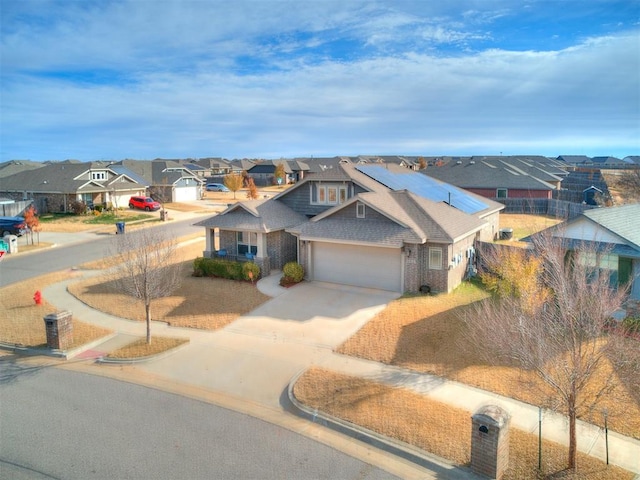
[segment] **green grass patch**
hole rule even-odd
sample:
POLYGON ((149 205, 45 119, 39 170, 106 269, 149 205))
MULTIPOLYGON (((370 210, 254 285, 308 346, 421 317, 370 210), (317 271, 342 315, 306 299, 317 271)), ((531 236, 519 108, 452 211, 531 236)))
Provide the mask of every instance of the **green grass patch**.
POLYGON ((118 221, 124 221, 128 222, 146 220, 156 220, 156 217, 148 214, 142 214, 122 216, 109 212, 105 213, 102 213, 98 215, 90 215, 83 219, 83 223, 88 224, 112 224, 118 221))

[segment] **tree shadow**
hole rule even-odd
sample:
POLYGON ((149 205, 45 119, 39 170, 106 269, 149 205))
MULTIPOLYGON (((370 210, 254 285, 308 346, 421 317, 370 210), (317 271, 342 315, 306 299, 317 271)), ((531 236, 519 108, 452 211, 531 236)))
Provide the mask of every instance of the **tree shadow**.
POLYGON ((32 376, 44 369, 55 366, 55 364, 51 364, 31 365, 23 361, 25 357, 15 354, 12 354, 0 357, 0 385, 11 383, 17 381, 19 378, 27 376, 32 376))
POLYGON ((465 315, 473 315, 477 314, 474 304, 456 307, 427 317, 402 327, 391 363, 398 366, 408 366, 413 369, 446 376, 453 376, 458 372, 472 366, 495 366, 514 367, 511 363, 497 360, 489 362, 480 354, 481 350, 471 337, 463 319, 465 315))

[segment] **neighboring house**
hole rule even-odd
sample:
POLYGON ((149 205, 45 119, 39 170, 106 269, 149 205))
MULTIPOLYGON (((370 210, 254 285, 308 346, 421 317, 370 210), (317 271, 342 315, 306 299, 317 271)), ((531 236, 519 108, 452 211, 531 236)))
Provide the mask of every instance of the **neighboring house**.
POLYGON ((156 159, 152 161, 140 160, 123 160, 116 165, 121 165, 137 174, 146 180, 150 184, 149 191, 150 196, 161 203, 178 202, 187 202, 202 199, 204 179, 200 178, 192 173, 188 168, 176 161, 156 159))
POLYGON ((204 168, 205 173, 204 177, 216 177, 223 176, 228 174, 232 172, 232 167, 230 162, 222 158, 201 158, 194 162, 204 168))
POLYGON ((498 232, 500 204, 396 165, 363 165, 337 164, 323 172, 313 174, 271 199, 238 202, 221 213, 197 224, 206 228, 206 256, 213 257, 221 252, 229 259, 244 259, 248 252, 261 267, 263 276, 282 268, 286 262, 295 261, 303 265, 306 279, 402 292, 418 292, 424 285, 436 292, 449 292, 460 284, 473 267, 476 240, 492 240, 498 232))
POLYGON ((293 183, 296 177, 287 160, 265 160, 263 162, 257 163, 247 170, 247 176, 253 179, 256 186, 267 186, 276 184, 275 173, 277 166, 281 164, 284 166, 285 178, 281 181, 285 184, 293 183))
POLYGON ((561 155, 555 158, 559 161, 565 163, 568 165, 582 165, 591 164, 591 158, 587 156, 583 155, 561 155))
POLYGON ((237 159, 229 162, 231 169, 232 173, 240 174, 247 171, 253 167, 256 163, 255 161, 247 159, 237 159))
POLYGON ((36 162, 28 160, 12 160, 0 163, 0 178, 8 176, 25 171, 31 170, 42 167, 46 165, 46 163, 40 162, 36 162))
POLYGON ((566 173, 550 160, 545 157, 490 157, 464 157, 434 159, 429 158, 429 166, 420 172, 426 175, 456 186, 490 199, 522 198, 529 199, 551 199, 554 191, 560 189, 562 180, 566 173))
POLYGON ((620 206, 587 210, 578 217, 544 231, 552 233, 554 237, 563 238, 566 242, 567 249, 579 253, 581 246, 587 244, 596 246, 598 251, 597 258, 586 258, 582 259, 609 271, 612 285, 616 287, 621 286, 630 286, 630 298, 640 301, 640 203, 620 206))
POLYGON ((121 207, 127 205, 129 197, 133 195, 145 195, 148 185, 143 179, 125 168, 114 167, 110 162, 62 162, 58 163, 49 163, 41 167, 16 173, 0 179, 0 195, 17 200, 33 200, 39 213, 60 212, 68 212, 72 202, 78 201, 83 202, 89 207, 97 205, 121 207))

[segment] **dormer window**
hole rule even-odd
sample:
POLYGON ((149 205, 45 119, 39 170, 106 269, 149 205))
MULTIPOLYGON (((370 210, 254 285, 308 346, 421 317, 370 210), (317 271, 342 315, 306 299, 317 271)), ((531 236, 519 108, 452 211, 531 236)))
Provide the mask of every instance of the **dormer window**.
POLYGON ((359 218, 365 218, 365 204, 360 202, 357 202, 356 207, 356 217, 359 218))
POLYGON ((91 174, 91 179, 94 180, 105 180, 107 179, 107 175, 106 171, 92 171, 91 174))
POLYGON ((347 186, 343 185, 319 184, 312 185, 311 194, 311 203, 319 205, 335 205, 344 203, 347 198, 347 186))

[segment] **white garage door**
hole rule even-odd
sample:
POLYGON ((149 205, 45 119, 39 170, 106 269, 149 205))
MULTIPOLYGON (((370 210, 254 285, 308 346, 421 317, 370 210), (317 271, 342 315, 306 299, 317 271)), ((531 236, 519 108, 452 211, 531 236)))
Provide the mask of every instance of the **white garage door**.
POLYGON ((198 200, 197 195, 197 191, 198 191, 197 187, 192 186, 190 187, 175 187, 175 202, 185 202, 198 200))
POLYGON ((333 244, 334 243, 312 242, 312 264, 313 280, 336 283, 401 292, 402 288, 402 259, 400 249, 333 244))

